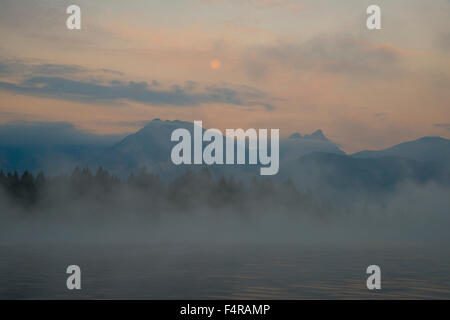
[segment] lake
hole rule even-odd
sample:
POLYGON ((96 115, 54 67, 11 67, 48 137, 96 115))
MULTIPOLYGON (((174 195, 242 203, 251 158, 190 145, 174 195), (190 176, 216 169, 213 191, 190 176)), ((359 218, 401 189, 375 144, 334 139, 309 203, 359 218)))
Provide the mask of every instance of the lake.
POLYGON ((39 244, 4 245, 0 246, 0 299, 230 299, 450 299, 450 250, 414 245, 357 248, 348 246, 334 247, 323 245, 308 246, 304 245, 220 244, 210 246, 194 244, 109 244, 47 245, 39 244), (378 291, 369 291, 366 286, 366 267, 374 263, 381 267, 382 289, 378 291), (79 265, 82 273, 82 289, 70 291, 66 288, 66 267, 73 264, 79 265))

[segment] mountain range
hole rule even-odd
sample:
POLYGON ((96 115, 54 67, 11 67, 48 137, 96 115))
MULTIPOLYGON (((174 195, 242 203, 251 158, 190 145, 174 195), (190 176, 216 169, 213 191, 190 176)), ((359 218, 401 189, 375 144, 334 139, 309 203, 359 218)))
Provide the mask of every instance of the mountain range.
MULTIPOLYGON (((103 137, 81 134, 68 124, 48 128, 44 125, 31 127, 24 123, 0 127, 0 168, 5 171, 21 171, 28 170, 34 172, 41 170, 55 174, 63 172, 69 172, 76 166, 102 167, 118 175, 126 175, 145 166, 147 170, 159 173, 164 177, 173 177, 186 170, 187 166, 175 166, 170 159, 170 154, 175 142, 170 141, 171 132, 179 127, 193 131, 193 123, 182 121, 165 121, 155 119, 136 132, 125 136, 103 137), (11 134, 20 132, 20 140, 11 134), (20 126, 28 128, 20 131, 20 126)), ((383 150, 373 151, 363 151, 353 154, 347 154, 340 149, 339 145, 327 138, 320 129, 311 134, 294 133, 288 138, 280 140, 280 171, 277 176, 284 179, 291 178, 298 186, 331 187, 336 189, 355 188, 364 188, 368 190, 386 189, 402 181, 411 180, 422 183, 431 180, 441 183, 449 183, 450 140, 438 137, 426 137, 400 144, 383 150)), ((210 168, 219 174, 232 174, 240 177, 253 176, 257 173, 255 166, 214 166, 210 168)))
POLYGON ((354 154, 351 156, 358 158, 377 158, 389 156, 402 157, 419 161, 425 161, 447 163, 450 161, 450 140, 438 137, 424 137, 413 141, 405 142, 383 150, 375 151, 366 150, 354 154))

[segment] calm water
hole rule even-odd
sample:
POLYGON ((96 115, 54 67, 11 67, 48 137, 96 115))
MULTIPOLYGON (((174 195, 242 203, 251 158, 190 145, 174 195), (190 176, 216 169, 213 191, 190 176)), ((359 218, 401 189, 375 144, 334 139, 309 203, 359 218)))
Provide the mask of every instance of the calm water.
POLYGON ((100 299, 292 299, 320 299, 401 298, 450 299, 450 251, 431 250, 427 248, 409 247, 392 249, 334 249, 323 247, 314 249, 300 246, 222 245, 212 248, 184 245, 119 245, 91 246, 83 245, 51 246, 25 245, 15 246, 1 245, 0 250, 0 299, 70 299, 77 298, 100 299), (82 291, 70 291, 66 289, 66 267, 72 264, 78 264, 82 270, 82 291), (378 264, 382 271, 382 290, 377 292, 367 290, 365 269, 372 264, 378 264))

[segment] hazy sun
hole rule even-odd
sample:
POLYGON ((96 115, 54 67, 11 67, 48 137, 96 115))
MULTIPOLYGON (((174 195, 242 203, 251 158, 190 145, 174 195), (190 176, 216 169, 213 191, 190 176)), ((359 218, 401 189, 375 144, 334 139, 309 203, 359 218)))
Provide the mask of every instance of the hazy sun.
POLYGON ((220 61, 216 59, 212 61, 211 60, 210 65, 211 69, 214 69, 215 70, 220 68, 222 64, 221 61, 220 61))

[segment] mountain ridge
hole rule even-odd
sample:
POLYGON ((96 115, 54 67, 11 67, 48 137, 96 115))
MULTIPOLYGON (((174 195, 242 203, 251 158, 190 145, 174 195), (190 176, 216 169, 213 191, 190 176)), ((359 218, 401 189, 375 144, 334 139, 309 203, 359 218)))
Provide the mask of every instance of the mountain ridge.
MULTIPOLYGON (((53 147, 45 145, 41 148, 37 145, 30 147, 15 146, 11 143, 7 146, 0 145, 0 168, 7 170, 28 170, 32 171, 45 170, 70 170, 70 166, 88 166, 92 168, 102 166, 106 169, 126 173, 133 172, 145 166, 147 169, 164 173, 184 171, 187 166, 176 166, 170 162, 171 148, 177 143, 170 141, 171 132, 178 128, 184 128, 192 132, 194 124, 190 122, 178 120, 163 120, 155 118, 140 129, 133 133, 108 146, 104 144, 100 146, 77 146, 53 147)), ((424 137, 411 141, 407 141, 383 150, 366 150, 348 155, 335 143, 326 137, 322 130, 318 129, 312 133, 302 136, 299 132, 294 133, 288 138, 280 139, 280 170, 284 171, 289 170, 290 164, 304 156, 316 153, 334 154, 354 158, 364 158, 401 157, 421 161, 439 162, 443 163, 450 162, 450 140, 439 137, 424 137)), ((249 170, 248 166, 242 166, 238 169, 231 169, 235 166, 214 166, 218 171, 235 173, 231 170, 249 170)))
POLYGON ((376 158, 388 156, 398 156, 412 159, 420 161, 443 162, 450 162, 450 140, 440 137, 425 136, 427 137, 422 137, 415 140, 403 142, 388 148, 379 150, 364 150, 350 155, 353 157, 360 158, 376 158))

